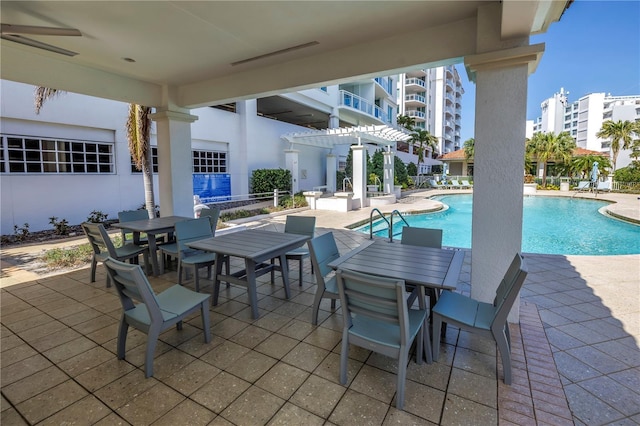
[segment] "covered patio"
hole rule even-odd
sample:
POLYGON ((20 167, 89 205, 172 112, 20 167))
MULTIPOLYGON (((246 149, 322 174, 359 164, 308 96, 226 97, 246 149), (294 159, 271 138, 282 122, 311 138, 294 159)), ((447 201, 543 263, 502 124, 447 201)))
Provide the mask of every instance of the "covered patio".
MULTIPOLYGON (((385 424, 604 424, 637 420, 637 371, 640 367, 638 307, 632 305, 638 287, 624 267, 639 256, 571 256, 525 255, 530 269, 523 291, 518 325, 512 324, 513 386, 502 384, 499 358, 493 344, 450 326, 437 363, 417 365, 413 357, 409 362, 404 411, 395 409, 395 362, 362 349, 351 350, 348 385, 339 385, 339 358, 342 321, 340 307, 333 312, 328 301, 322 302, 318 327, 311 325, 311 307, 316 283, 306 262, 302 286, 297 285, 297 271, 291 271, 292 299, 285 301, 279 277, 274 286, 263 276, 258 287, 260 319, 252 320, 246 291, 236 286, 224 291, 219 305, 211 309, 212 343, 203 343, 200 318, 196 315, 179 333, 174 328, 162 334, 156 352, 154 378, 144 379, 144 335, 135 331, 128 339, 126 361, 117 361, 115 353, 120 304, 113 289, 105 289, 103 267, 96 283, 89 283, 88 268, 60 275, 32 279, 2 288, 2 424, 58 424, 75 421, 81 424, 385 424)), ((368 237, 342 227, 367 215, 362 210, 339 215, 334 212, 305 211, 299 214, 317 216, 317 234, 333 231, 342 254, 360 245, 368 237)), ((284 225, 284 216, 250 222, 248 226, 281 231, 284 225)), ((468 252, 457 291, 469 293, 470 256, 468 252)), ((176 282, 175 270, 151 280, 158 291, 176 282)), ((204 280, 203 291, 210 291, 210 281, 204 280)), ((4 270, 2 282, 12 276, 4 270)))

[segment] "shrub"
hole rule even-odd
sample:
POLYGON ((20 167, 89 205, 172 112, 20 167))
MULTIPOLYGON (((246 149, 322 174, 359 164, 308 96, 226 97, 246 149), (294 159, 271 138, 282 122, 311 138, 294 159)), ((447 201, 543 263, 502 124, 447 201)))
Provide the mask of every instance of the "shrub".
POLYGON ((87 218, 87 222, 96 223, 101 223, 107 220, 108 216, 108 214, 106 214, 100 211, 94 210, 93 210, 87 218))
POLYGON ((68 221, 65 219, 61 219, 59 222, 57 217, 53 216, 49 218, 49 222, 54 228, 55 233, 58 235, 68 235, 69 231, 68 221))
POLYGON ((57 248, 46 251, 42 256, 42 260, 51 268, 62 268, 78 266, 86 264, 91 261, 93 250, 90 244, 82 244, 84 245, 68 248, 57 248))
POLYGON ((634 161, 632 164, 626 167, 616 170, 614 176, 614 180, 618 182, 640 182, 640 166, 636 166, 634 161))
POLYGON ((252 172, 251 183, 251 193, 261 193, 272 192, 276 189, 287 191, 291 191, 291 185, 292 177, 289 170, 281 169, 257 169, 252 172))
POLYGON ((297 193, 293 198, 293 201, 291 196, 284 196, 279 199, 279 206, 285 209, 304 207, 308 206, 306 199, 301 193, 297 193))
POLYGON ((26 239, 30 233, 29 230, 29 225, 28 223, 24 223, 22 227, 17 226, 19 225, 14 225, 14 232, 15 240, 18 241, 22 241, 26 239))
POLYGON ((412 162, 410 162, 407 166, 407 172, 409 176, 417 176, 417 165, 412 162))

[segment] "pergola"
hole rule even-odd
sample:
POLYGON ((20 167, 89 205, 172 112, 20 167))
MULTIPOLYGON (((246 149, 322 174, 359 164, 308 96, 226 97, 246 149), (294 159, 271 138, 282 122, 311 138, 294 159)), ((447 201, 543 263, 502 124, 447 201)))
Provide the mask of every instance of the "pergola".
POLYGON ((533 72, 545 48, 543 44, 529 45, 529 35, 545 32, 552 22, 559 20, 571 0, 533 0, 471 1, 415 1, 307 2, 127 1, 115 3, 107 1, 1 1, 0 10, 4 24, 46 27, 50 30, 3 28, 0 73, 4 79, 154 107, 157 126, 159 166, 159 197, 162 215, 191 215, 192 192, 190 151, 183 148, 191 143, 190 123, 198 119, 189 112, 195 107, 235 102, 239 111, 250 107, 246 100, 297 90, 461 62, 476 85, 475 167, 472 250, 472 297, 486 301, 492 300, 502 275, 514 253, 521 251, 522 227, 522 180, 528 75, 533 72), (76 29, 80 36, 63 35, 65 29, 76 29), (21 37, 33 40, 35 45, 15 42, 21 37))
POLYGON ((360 200, 360 207, 367 206, 366 187, 367 180, 366 171, 366 157, 364 145, 368 144, 388 148, 384 154, 384 169, 383 184, 384 192, 389 193, 393 192, 394 178, 394 153, 391 147, 395 148, 397 141, 408 141, 412 137, 403 131, 384 125, 371 125, 346 128, 338 128, 291 133, 283 135, 282 139, 289 143, 290 147, 286 152, 286 164, 292 174, 294 185, 293 191, 298 192, 298 169, 297 152, 294 148, 296 144, 330 149, 327 156, 326 169, 326 185, 329 192, 336 192, 336 179, 337 159, 332 151, 335 146, 342 145, 349 145, 353 151, 353 185, 354 199, 360 200))

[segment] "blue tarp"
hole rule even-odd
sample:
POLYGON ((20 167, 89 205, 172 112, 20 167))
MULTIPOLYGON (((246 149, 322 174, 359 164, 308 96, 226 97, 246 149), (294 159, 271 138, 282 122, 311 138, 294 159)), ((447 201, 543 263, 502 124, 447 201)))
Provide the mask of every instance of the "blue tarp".
POLYGON ((193 187, 194 195, 198 195, 202 203, 207 203, 221 201, 226 201, 230 200, 231 193, 230 178, 230 174, 193 174, 193 187))

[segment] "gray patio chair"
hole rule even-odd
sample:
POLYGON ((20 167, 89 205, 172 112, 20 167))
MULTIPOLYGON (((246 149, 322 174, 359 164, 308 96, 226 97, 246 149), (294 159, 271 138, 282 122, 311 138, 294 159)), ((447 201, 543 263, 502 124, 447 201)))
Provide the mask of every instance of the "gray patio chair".
MULTIPOLYGON (((288 233, 308 236, 310 238, 314 238, 316 217, 295 216, 287 215, 284 232, 288 233)), ((309 257, 309 250, 306 244, 286 253, 286 261, 295 260, 299 261, 299 285, 301 286, 303 282, 303 262, 304 258, 309 257)), ((271 281, 274 282, 274 272, 272 269, 271 274, 271 281)), ((313 266, 312 264, 311 272, 313 273, 313 266)), ((273 262, 274 258, 270 261, 273 262)))
POLYGON ((454 189, 462 189, 463 187, 464 186, 457 181, 459 180, 453 179, 451 181, 451 188, 454 189))
POLYGON ((198 270, 203 267, 207 267, 208 278, 211 278, 211 268, 214 264, 216 259, 215 253, 207 252, 187 247, 187 243, 213 237, 210 221, 208 217, 202 217, 197 219, 182 221, 175 224, 178 258, 178 283, 182 286, 182 272, 186 269, 193 269, 196 292, 199 291, 199 277, 198 270))
POLYGON ((211 226, 212 232, 215 235, 220 214, 220 208, 218 207, 211 207, 213 208, 206 209, 202 209, 200 212, 200 217, 205 217, 209 218, 211 226))
MULTIPOLYGON (((403 227, 402 229, 401 244, 427 247, 442 248, 442 240, 443 230, 439 229, 412 227, 403 227)), ((407 302, 409 307, 411 307, 419 294, 419 288, 414 286, 408 286, 408 288, 411 292, 407 302)), ((430 295, 431 305, 435 304, 439 294, 436 289, 430 289, 430 295)))
POLYGON ((147 340, 145 356, 145 374, 147 378, 153 376, 153 360, 155 349, 159 335, 174 325, 181 331, 183 319, 200 309, 205 343, 209 343, 211 338, 209 320, 209 301, 210 295, 197 293, 178 285, 174 285, 156 295, 139 265, 128 265, 108 257, 104 263, 111 278, 114 282, 123 308, 118 334, 117 345, 117 359, 125 359, 126 341, 129 325, 147 334, 147 340))
MULTIPOLYGON (((491 338, 495 341, 500 352, 504 375, 504 384, 511 385, 510 334, 507 318, 527 275, 527 268, 523 258, 520 254, 516 254, 496 291, 496 295, 493 303, 480 302, 458 293, 447 291, 442 293, 438 301, 432 310, 433 330, 439 330, 443 321, 467 331, 491 338)), ((439 356, 440 338, 439 333, 433 333, 433 357, 436 362, 439 356)))
POLYGON ((331 309, 335 309, 336 301, 340 298, 337 287, 335 275, 332 268, 328 266, 329 263, 340 257, 340 255, 332 232, 329 232, 309 241, 309 246, 311 261, 316 272, 315 273, 317 287, 314 299, 312 314, 312 324, 317 325, 320 304, 323 298, 327 298, 331 300, 331 309))
MULTIPOLYGON (((103 262, 109 257, 113 258, 120 261, 128 260, 132 263, 138 263, 138 257, 142 253, 145 266, 149 265, 149 261, 148 256, 149 252, 147 246, 141 246, 131 243, 127 243, 120 247, 115 247, 104 227, 102 223, 94 223, 86 222, 81 224, 83 230, 88 239, 93 251, 91 262, 91 282, 95 282, 96 269, 98 261, 103 262)), ((107 288, 111 286, 109 277, 107 274, 106 284, 107 288)))
POLYGON ((343 386, 347 384, 347 368, 349 345, 353 344, 396 359, 398 363, 396 408, 402 409, 404 402, 404 391, 409 351, 414 340, 417 341, 416 359, 418 364, 422 363, 424 351, 423 342, 427 328, 427 310, 408 309, 406 302, 405 280, 394 280, 346 270, 339 270, 335 273, 343 311, 343 327, 340 370, 340 381, 343 386))

